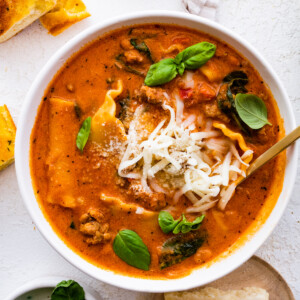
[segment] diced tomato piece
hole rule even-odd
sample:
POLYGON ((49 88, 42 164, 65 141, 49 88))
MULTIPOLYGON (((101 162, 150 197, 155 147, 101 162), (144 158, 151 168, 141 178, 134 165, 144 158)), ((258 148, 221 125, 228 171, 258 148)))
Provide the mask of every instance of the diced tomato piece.
POLYGON ((181 99, 188 99, 192 97, 193 92, 191 88, 187 89, 181 89, 179 90, 179 94, 181 99))
POLYGON ((213 87, 209 85, 209 84, 205 82, 201 82, 198 87, 197 91, 197 95, 198 93, 200 99, 204 101, 209 101, 215 98, 216 96, 216 92, 213 87))

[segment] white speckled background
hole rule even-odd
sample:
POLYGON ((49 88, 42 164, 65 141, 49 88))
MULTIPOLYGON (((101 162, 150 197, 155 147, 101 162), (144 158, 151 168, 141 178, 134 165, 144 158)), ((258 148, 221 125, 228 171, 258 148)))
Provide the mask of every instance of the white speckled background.
MULTIPOLYGON (((52 249, 36 229, 23 204, 17 185, 14 164, 7 169, 0 173, 0 299, 2 299, 18 286, 32 279, 43 276, 58 275, 77 280, 89 285, 99 292, 99 299, 153 299, 152 295, 121 290, 94 280, 73 267, 52 249)), ((288 92, 299 126, 300 120, 300 98, 299 94, 300 72, 300 0, 221 0, 217 14, 217 21, 242 36, 258 49, 271 64, 283 82, 288 92)), ((69 39, 92 24, 126 12, 155 9, 174 10, 183 10, 180 0, 108 0, 84 0, 93 16, 75 25, 57 37, 51 37, 37 21, 12 39, 0 45, 0 105, 6 103, 10 110, 15 121, 18 119, 24 97, 34 79, 49 57, 69 39)), ((257 254, 273 265, 284 277, 290 285, 297 300, 300 299, 300 176, 299 171, 295 187, 287 209, 283 217, 271 236, 260 249, 257 254)))

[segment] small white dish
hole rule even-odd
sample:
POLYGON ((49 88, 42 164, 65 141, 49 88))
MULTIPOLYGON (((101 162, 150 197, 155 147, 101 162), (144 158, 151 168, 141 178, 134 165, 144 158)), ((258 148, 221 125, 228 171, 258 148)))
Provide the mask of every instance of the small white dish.
MULTIPOLYGON (((27 283, 18 288, 3 300, 30 300, 28 299, 37 300, 45 300, 50 299, 51 294, 55 286, 60 282, 64 280, 69 280, 62 277, 41 277, 43 278, 38 278, 27 283)), ((96 300, 101 299, 94 296, 95 292, 90 290, 91 289, 80 283, 79 283, 83 288, 85 292, 85 300, 96 300)))
POLYGON ((276 100, 283 119, 286 133, 291 132, 296 126, 294 115, 288 96, 279 79, 269 64, 251 45, 236 34, 220 25, 209 20, 185 13, 166 11, 152 11, 148 12, 140 12, 118 17, 93 26, 76 36, 55 53, 40 72, 27 95, 23 105, 18 125, 15 149, 15 160, 18 182, 25 205, 39 230, 54 249, 75 266, 94 278, 119 287, 136 291, 151 292, 168 292, 189 289, 203 285, 216 280, 231 272, 249 259, 269 236, 280 219, 288 203, 296 177, 297 165, 297 152, 296 145, 290 147, 287 151, 287 162, 285 170, 283 189, 273 210, 263 225, 260 225, 258 230, 248 235, 244 242, 237 247, 231 247, 230 254, 220 257, 209 265, 195 270, 188 276, 176 279, 158 280, 131 277, 118 274, 96 267, 71 250, 57 235, 44 216, 35 198, 31 181, 29 159, 30 137, 39 105, 48 84, 67 59, 89 42, 110 31, 121 27, 144 23, 159 23, 176 24, 196 29, 207 33, 231 45, 251 62, 262 77, 271 90, 276 100))

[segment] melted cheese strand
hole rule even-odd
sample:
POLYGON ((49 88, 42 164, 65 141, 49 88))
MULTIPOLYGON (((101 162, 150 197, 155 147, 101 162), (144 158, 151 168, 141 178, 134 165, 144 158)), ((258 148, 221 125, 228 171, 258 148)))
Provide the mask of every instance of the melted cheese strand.
POLYGON ((245 170, 254 152, 247 147, 243 138, 240 134, 232 132, 223 124, 208 122, 206 131, 200 132, 194 132, 186 125, 197 118, 194 115, 187 117, 186 121, 179 122, 173 108, 164 104, 163 108, 170 112, 170 120, 166 126, 166 119, 162 120, 150 134, 146 140, 139 142, 136 130, 138 122, 143 110, 142 106, 138 107, 130 126, 127 138, 127 147, 118 170, 120 176, 130 178, 140 178, 144 190, 148 192, 157 191, 168 193, 165 188, 161 188, 155 176, 159 171, 167 183, 174 178, 181 178, 180 184, 176 186, 175 181, 174 200, 175 204, 184 193, 194 206, 188 208, 186 212, 197 212, 204 211, 212 207, 219 201, 219 208, 224 209, 234 192, 238 176, 245 176, 245 170), (235 146, 236 141, 244 152, 241 158, 235 146), (151 187, 148 186, 148 179, 151 187), (213 127, 222 131, 213 129, 213 127))

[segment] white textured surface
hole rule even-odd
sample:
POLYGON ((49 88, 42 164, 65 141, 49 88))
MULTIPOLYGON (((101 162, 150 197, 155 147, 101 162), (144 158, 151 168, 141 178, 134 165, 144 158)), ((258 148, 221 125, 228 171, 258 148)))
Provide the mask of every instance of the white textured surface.
MULTIPOLYGON (((0 173, 0 299, 8 295, 15 287, 37 277, 57 275, 75 279, 89 285, 99 292, 99 299, 154 299, 154 295, 144 294, 121 290, 94 280, 76 269, 57 254, 46 242, 35 228, 23 204, 17 185, 14 165, 0 173)), ((300 0, 285 1, 277 0, 222 0, 217 11, 217 20, 222 24, 238 33, 255 46, 271 64, 285 85, 293 105, 298 125, 300 122, 300 100, 299 91, 300 73, 299 68, 300 52, 300 0)), ((7 103, 15 121, 17 121, 24 97, 37 73, 53 53, 73 36, 92 24, 126 12, 154 9, 183 10, 180 0, 130 0, 126 1, 120 0, 101 1, 97 0, 84 0, 93 16, 75 25, 58 37, 49 36, 40 24, 36 22, 12 39, 0 45, 0 105, 7 103)), ((261 248, 257 254, 273 265, 285 278, 290 285, 297 300, 300 299, 300 176, 299 171, 297 181, 287 209, 282 219, 271 236, 261 248)))

